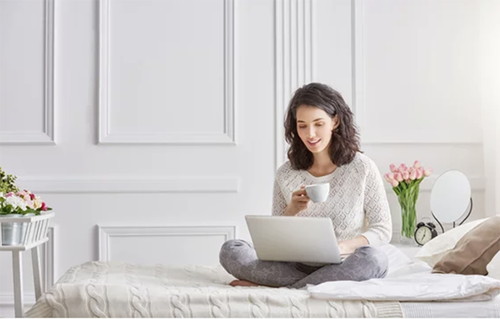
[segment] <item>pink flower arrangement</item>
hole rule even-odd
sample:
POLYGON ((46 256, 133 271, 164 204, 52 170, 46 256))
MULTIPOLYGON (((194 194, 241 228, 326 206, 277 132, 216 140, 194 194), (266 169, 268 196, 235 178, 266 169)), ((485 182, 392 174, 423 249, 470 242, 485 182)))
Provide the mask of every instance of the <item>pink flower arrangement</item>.
MULTIPOLYGON (((394 188, 399 188, 400 191, 406 188, 406 185, 400 183, 404 181, 407 185, 412 183, 419 183, 426 177, 430 176, 433 172, 432 168, 423 168, 420 163, 417 159, 412 167, 407 167, 404 163, 397 167, 393 164, 390 164, 390 170, 391 172, 384 175, 385 180, 394 188)), ((393 190, 397 193, 398 194, 397 190, 393 190)))
POLYGON ((434 171, 430 168, 425 169, 417 159, 411 167, 407 167, 404 163, 399 165, 399 167, 393 164, 390 164, 390 172, 384 175, 385 180, 393 187, 393 191, 396 193, 401 208, 402 224, 401 235, 408 238, 412 238, 414 234, 416 223, 416 204, 419 193, 419 184, 434 171))
POLYGON ((21 191, 13 192, 9 192, 5 194, 0 193, 0 215, 15 214, 20 214, 25 215, 31 213, 38 215, 43 211, 53 210, 44 203, 41 198, 27 190, 23 190, 21 191))

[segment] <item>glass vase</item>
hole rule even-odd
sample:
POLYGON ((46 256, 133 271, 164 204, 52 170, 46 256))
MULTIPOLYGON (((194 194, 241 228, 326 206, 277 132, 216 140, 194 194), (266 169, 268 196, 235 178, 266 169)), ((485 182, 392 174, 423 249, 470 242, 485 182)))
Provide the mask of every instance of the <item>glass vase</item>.
POLYGON ((413 239, 416 225, 416 203, 418 199, 419 191, 419 184, 412 185, 408 185, 398 196, 398 200, 400 205, 401 211, 401 235, 402 239, 406 238, 409 239, 413 239))

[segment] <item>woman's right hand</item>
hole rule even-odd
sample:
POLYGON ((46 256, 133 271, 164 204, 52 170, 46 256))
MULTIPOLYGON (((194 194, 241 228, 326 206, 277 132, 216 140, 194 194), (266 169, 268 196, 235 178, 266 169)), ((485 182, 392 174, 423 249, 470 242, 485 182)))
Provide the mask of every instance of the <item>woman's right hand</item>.
POLYGON ((303 184, 300 189, 292 193, 292 196, 291 201, 285 210, 284 215, 287 216, 294 216, 298 214, 300 212, 306 209, 307 209, 310 200, 305 190, 305 186, 303 184))

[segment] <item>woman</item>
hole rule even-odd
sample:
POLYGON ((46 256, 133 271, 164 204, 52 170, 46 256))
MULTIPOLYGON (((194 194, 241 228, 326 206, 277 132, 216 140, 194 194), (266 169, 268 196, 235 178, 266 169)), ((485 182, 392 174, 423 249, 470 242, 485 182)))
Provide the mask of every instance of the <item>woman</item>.
POLYGON ((299 263, 264 261, 259 261, 252 246, 243 240, 230 240, 223 244, 220 254, 221 265, 231 274, 240 280, 232 281, 231 286, 261 286, 301 288, 309 284, 316 285, 326 281, 345 280, 361 281, 373 278, 383 278, 386 274, 388 266, 387 256, 375 247, 389 242, 392 234, 392 221, 387 198, 380 174, 375 163, 359 151, 359 140, 352 113, 339 93, 326 85, 318 83, 310 83, 297 90, 289 104, 285 122, 285 137, 290 146, 288 153, 289 160, 277 170, 274 186, 273 203, 273 215, 288 216, 327 217, 332 219, 341 254, 350 255, 340 264, 315 265, 299 263), (328 199, 322 203, 311 203, 304 189, 305 185, 330 182, 330 191, 328 199))

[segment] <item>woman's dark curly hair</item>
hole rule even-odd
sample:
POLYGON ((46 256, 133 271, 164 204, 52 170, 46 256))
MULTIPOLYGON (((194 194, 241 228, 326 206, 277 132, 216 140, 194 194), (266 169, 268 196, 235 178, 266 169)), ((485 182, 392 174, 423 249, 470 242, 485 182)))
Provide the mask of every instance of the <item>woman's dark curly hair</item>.
POLYGON ((319 83, 310 83, 296 90, 294 95, 289 104, 284 125, 285 127, 285 139, 291 145, 288 151, 288 155, 292 168, 299 170, 308 170, 313 164, 313 154, 309 151, 300 138, 297 131, 297 110, 301 105, 316 107, 324 111, 332 118, 338 114, 339 125, 332 133, 332 137, 329 149, 329 154, 332 162, 337 166, 341 166, 349 163, 354 159, 356 152, 360 152, 359 137, 354 121, 352 112, 339 93, 327 85, 319 83))

